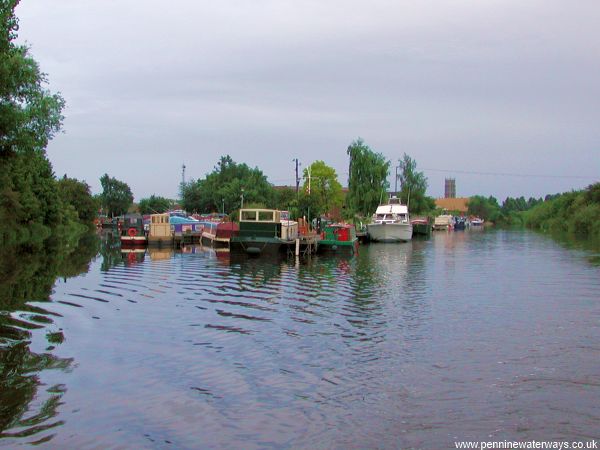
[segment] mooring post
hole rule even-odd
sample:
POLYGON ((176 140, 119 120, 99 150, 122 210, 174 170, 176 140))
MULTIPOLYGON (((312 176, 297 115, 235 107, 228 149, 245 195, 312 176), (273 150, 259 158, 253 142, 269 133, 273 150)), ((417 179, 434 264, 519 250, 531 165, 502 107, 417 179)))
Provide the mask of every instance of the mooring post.
POLYGON ((297 238, 295 243, 296 243, 295 251, 295 255, 298 256, 299 256, 300 252, 300 240, 301 239, 297 238))

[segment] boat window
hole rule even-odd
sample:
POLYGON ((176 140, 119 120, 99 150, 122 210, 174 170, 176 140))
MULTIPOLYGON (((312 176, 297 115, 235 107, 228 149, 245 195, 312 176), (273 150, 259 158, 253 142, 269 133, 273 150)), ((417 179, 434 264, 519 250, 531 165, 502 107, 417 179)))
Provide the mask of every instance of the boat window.
POLYGON ((258 220, 261 221, 273 221, 273 212, 271 211, 259 211, 258 216, 259 216, 258 220))
POLYGON ((256 221, 256 211, 249 210, 243 211, 245 210, 241 211, 241 220, 248 221, 256 221))

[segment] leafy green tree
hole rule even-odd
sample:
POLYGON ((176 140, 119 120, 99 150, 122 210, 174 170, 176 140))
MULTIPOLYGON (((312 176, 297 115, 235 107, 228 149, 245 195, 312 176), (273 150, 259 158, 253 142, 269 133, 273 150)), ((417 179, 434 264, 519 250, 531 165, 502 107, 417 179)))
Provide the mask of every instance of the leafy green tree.
POLYGON ((360 138, 350 144, 347 150, 350 159, 349 166, 348 194, 346 199, 349 210, 354 214, 358 214, 366 217, 373 213, 387 190, 389 186, 387 179, 389 172, 390 163, 382 154, 373 152, 360 138))
POLYGON ((188 183, 183 190, 183 206, 188 211, 203 212, 211 212, 220 211, 224 208, 226 213, 241 207, 242 197, 245 205, 256 203, 272 206, 275 199, 274 188, 267 180, 266 176, 257 168, 252 169, 245 164, 235 163, 229 155, 222 156, 212 172, 202 179, 188 183))
POLYGON ((298 203, 298 207, 295 215, 309 219, 309 220, 322 214, 328 211, 322 210, 323 206, 319 197, 311 194, 304 190, 300 194, 298 203))
POLYGON ((496 224, 504 226, 523 226, 525 222, 525 212, 532 208, 543 201, 542 199, 536 199, 531 197, 527 201, 523 196, 516 198, 508 197, 503 201, 500 212, 500 215, 497 219, 496 224))
POLYGON ((275 207, 281 210, 286 210, 289 208, 296 208, 298 203, 295 189, 288 187, 282 187, 274 190, 274 199, 273 203, 275 207))
POLYGON ((144 198, 139 201, 138 207, 141 214, 150 214, 163 213, 167 211, 171 208, 172 204, 171 200, 160 196, 156 196, 153 194, 148 198, 144 198))
POLYGON ((595 204, 600 205, 600 182, 596 183, 588 186, 583 195, 584 195, 585 201, 589 204, 595 204))
POLYGON ((315 216, 329 212, 333 208, 341 208, 343 201, 342 187, 337 178, 336 170, 329 166, 322 161, 315 161, 309 167, 304 169, 304 179, 303 192, 313 198, 312 204, 311 215, 315 216))
POLYGON ((473 196, 469 198, 468 207, 468 214, 476 216, 488 221, 495 223, 500 216, 500 207, 497 201, 497 199, 492 196, 487 198, 482 196, 473 196))
POLYGON ((589 186, 584 190, 546 196, 545 201, 537 205, 526 213, 526 226, 543 231, 558 232, 567 232, 574 235, 590 237, 600 240, 600 183, 596 183, 589 186))
POLYGON ((66 175, 58 181, 58 190, 64 205, 71 205, 76 212, 81 223, 87 224, 91 224, 96 217, 99 206, 95 198, 91 195, 90 186, 85 183, 73 178, 68 178, 66 175))
POLYGON ((100 179, 103 190, 101 197, 102 206, 105 208, 107 215, 112 216, 125 214, 133 201, 133 195, 130 188, 126 183, 109 176, 108 174, 104 174, 100 179))
POLYGON ((400 173, 398 175, 398 179, 401 188, 399 197, 402 203, 409 205, 410 212, 416 214, 425 214, 435 209, 435 203, 434 199, 426 195, 426 191, 428 186, 427 179, 423 172, 416 171, 417 163, 408 154, 404 153, 403 157, 399 162, 400 173))
POLYGON ((63 211, 54 174, 45 153, 47 142, 60 130, 64 103, 60 95, 51 93, 45 88, 46 78, 26 47, 14 44, 17 35, 18 21, 14 13, 18 0, 0 0, 0 217, 0 237, 3 245, 31 244, 33 239, 41 242, 52 233, 70 220, 71 216, 63 211))
POLYGON ((48 142, 60 128, 63 117, 61 113, 65 103, 60 95, 51 93, 43 87, 47 82, 45 74, 41 72, 37 63, 29 54, 28 47, 15 45, 13 41, 17 38, 18 20, 13 12, 19 0, 1 0, 0 5, 0 153, 21 153, 25 151, 34 150, 43 152, 48 142))

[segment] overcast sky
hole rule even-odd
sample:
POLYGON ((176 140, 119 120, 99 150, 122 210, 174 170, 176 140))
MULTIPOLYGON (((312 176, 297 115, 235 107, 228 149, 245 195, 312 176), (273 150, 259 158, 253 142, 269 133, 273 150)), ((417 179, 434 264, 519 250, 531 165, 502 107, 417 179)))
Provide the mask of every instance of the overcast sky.
POLYGON ((347 146, 358 137, 392 161, 392 169, 406 151, 429 179, 429 196, 443 196, 444 177, 456 177, 457 195, 536 196, 582 188, 600 179, 600 6, 599 0, 470 0, 411 1, 299 0, 208 1, 200 0, 22 0, 16 11, 20 20, 19 41, 26 42, 49 79, 49 89, 61 92, 66 101, 64 131, 49 144, 48 155, 58 176, 66 175, 87 181, 94 193, 100 192, 99 176, 106 173, 130 184, 136 200, 154 194, 176 198, 184 162, 187 180, 201 178, 211 171, 222 154, 261 169, 273 184, 294 184, 294 157, 300 160, 303 167, 318 159, 335 168, 343 185, 347 185, 347 146))

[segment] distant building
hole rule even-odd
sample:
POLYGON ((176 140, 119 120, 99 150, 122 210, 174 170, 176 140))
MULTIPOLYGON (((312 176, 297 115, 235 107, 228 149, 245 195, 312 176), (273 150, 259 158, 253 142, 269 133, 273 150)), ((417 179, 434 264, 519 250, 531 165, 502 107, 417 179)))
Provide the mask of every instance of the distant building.
POLYGON ((455 178, 446 178, 445 181, 445 198, 456 198, 456 187, 455 178))
POLYGON ((466 214, 468 210, 468 206, 469 198, 467 197, 465 198, 440 198, 435 200, 435 204, 437 208, 445 209, 449 212, 457 212, 462 214, 466 214))

